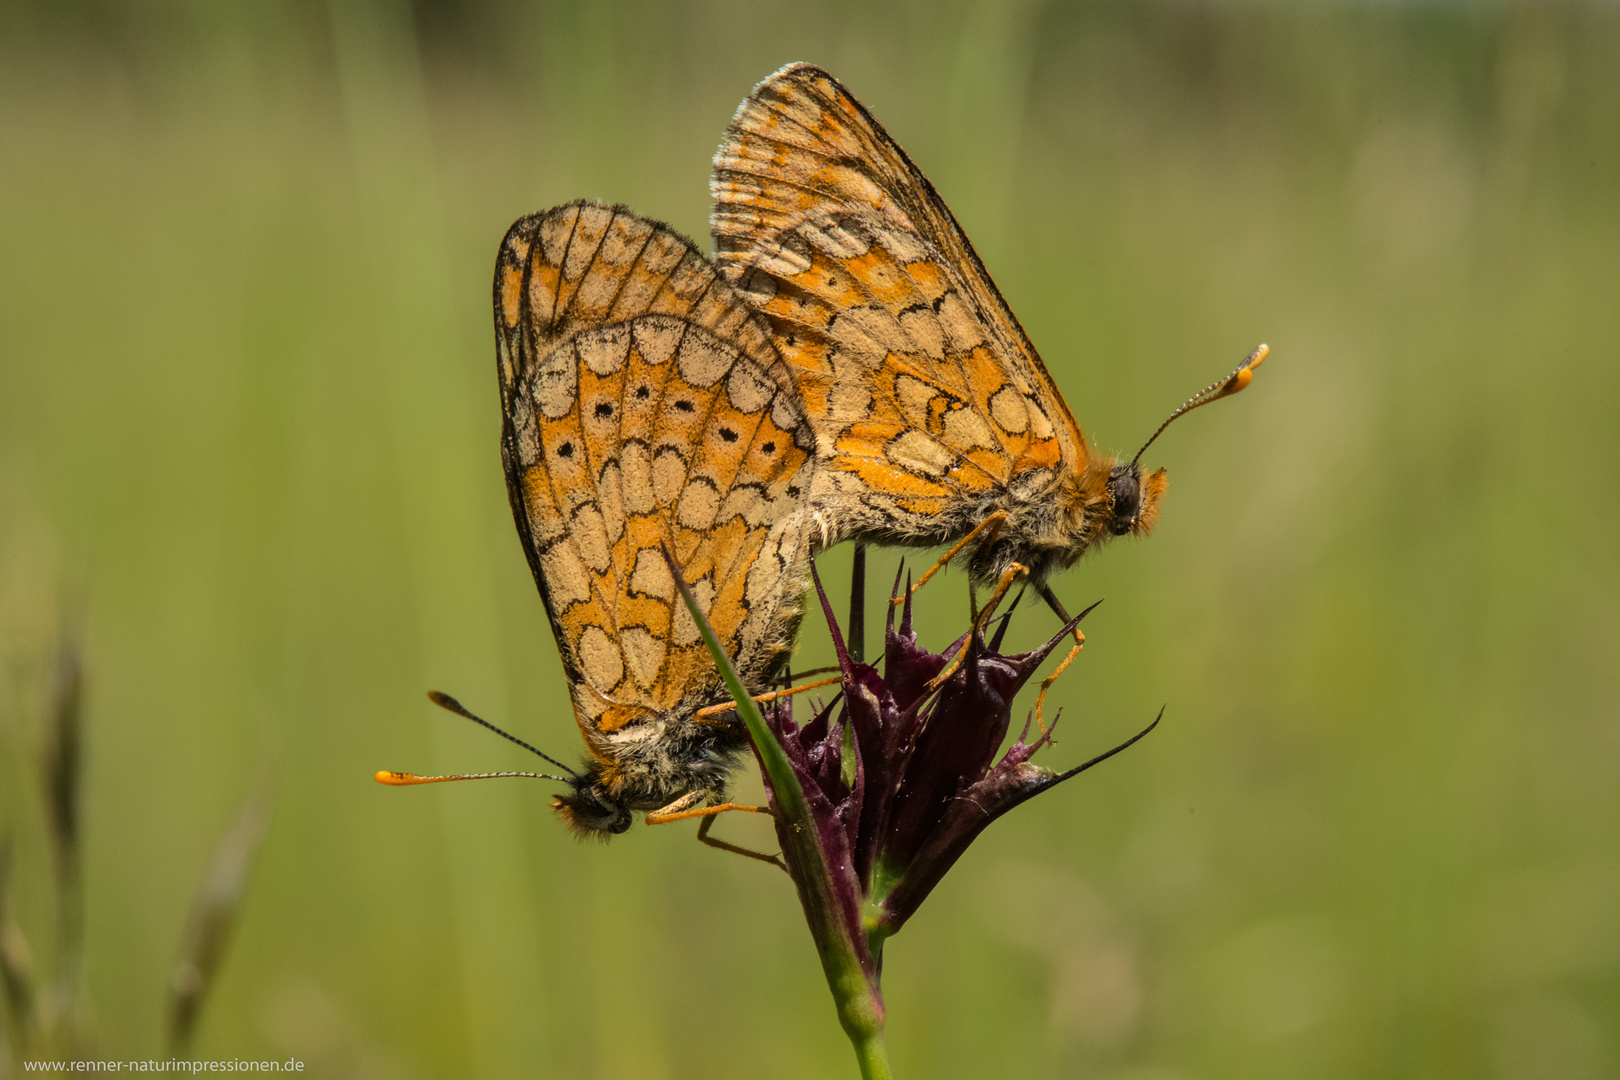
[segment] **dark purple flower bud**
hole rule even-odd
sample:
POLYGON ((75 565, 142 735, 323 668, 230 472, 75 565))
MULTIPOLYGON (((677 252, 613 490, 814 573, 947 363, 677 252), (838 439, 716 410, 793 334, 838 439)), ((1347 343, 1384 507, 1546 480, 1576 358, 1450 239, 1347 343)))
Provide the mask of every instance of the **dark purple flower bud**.
POLYGON ((843 1025, 864 1065, 882 1060, 883 1003, 880 982, 882 943, 897 931, 982 830, 1010 808, 1110 757, 1144 736, 1158 721, 1130 741, 1061 774, 1031 764, 1032 755, 1052 741, 1049 728, 1030 744, 1029 722, 999 762, 995 756, 1009 729, 1013 699, 1052 651, 1069 637, 1090 607, 1037 650, 1012 656, 998 652, 1010 609, 990 644, 983 637, 988 611, 940 655, 917 643, 908 592, 899 629, 895 629, 891 596, 882 673, 857 659, 862 628, 858 614, 864 579, 864 553, 857 548, 852 620, 858 647, 851 653, 818 578, 814 578, 840 667, 841 694, 802 727, 794 722, 789 698, 779 698, 762 711, 751 698, 668 552, 670 569, 749 731, 765 783, 786 868, 794 882, 843 1025))
MULTIPOLYGON (((1062 774, 1034 765, 1029 758, 1050 742, 1050 731, 1027 743, 1029 724, 1006 753, 996 757, 1009 729, 1013 699, 1053 651, 1067 640, 1090 607, 1035 651, 1011 655, 997 652, 1010 610, 989 645, 981 632, 969 632, 936 655, 918 643, 907 597, 898 629, 890 605, 882 673, 851 656, 818 577, 815 584, 830 629, 843 683, 843 694, 801 728, 794 725, 784 704, 768 713, 768 723, 783 745, 807 796, 839 901, 842 921, 858 920, 869 938, 862 965, 874 962, 882 939, 895 933, 983 829, 1013 806, 1111 756, 1144 735, 1062 774), (932 684, 962 649, 962 661, 939 687, 932 684), (849 746, 855 751, 852 764, 843 759, 849 746)), ((790 826, 779 817, 778 831, 790 826)))

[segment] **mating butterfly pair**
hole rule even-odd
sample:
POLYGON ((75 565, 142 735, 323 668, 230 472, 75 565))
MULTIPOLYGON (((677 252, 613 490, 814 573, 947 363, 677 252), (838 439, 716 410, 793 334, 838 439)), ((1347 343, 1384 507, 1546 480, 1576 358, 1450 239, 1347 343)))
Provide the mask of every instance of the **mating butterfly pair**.
MULTIPOLYGON (((928 547, 955 541, 975 583, 1026 575, 1060 613, 1045 580, 1106 536, 1150 531, 1166 478, 1092 452, 1031 343, 934 187, 854 97, 823 70, 796 63, 767 78, 740 107, 714 160, 713 263, 672 229, 622 208, 579 201, 519 220, 500 245, 494 287, 505 472, 516 524, 557 639, 578 723, 592 757, 555 804, 569 825, 593 835, 624 831, 636 810, 666 818, 719 795, 746 737, 735 719, 714 708, 728 699, 663 557, 668 548, 749 687, 764 689, 784 665, 798 625, 811 557, 843 539, 928 547)), ((1265 349, 1177 413, 1243 387, 1265 349)))

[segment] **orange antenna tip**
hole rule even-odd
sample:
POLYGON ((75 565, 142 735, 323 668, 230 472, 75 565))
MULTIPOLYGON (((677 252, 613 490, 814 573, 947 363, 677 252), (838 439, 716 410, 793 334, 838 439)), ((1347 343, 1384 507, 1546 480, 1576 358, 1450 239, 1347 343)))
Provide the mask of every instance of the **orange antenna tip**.
POLYGON ((419 782, 418 778, 414 774, 384 770, 379 770, 374 775, 374 779, 377 783, 393 786, 404 786, 419 782))
POLYGON ((1261 344, 1245 358, 1243 362, 1217 394, 1213 395, 1209 400, 1234 394, 1246 388, 1252 380, 1254 372, 1264 361, 1269 353, 1269 346, 1261 344))

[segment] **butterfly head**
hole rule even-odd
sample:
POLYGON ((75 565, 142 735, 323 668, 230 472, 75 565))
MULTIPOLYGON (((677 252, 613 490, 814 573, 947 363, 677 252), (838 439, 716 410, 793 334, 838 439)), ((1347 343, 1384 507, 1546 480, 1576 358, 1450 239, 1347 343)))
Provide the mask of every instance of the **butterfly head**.
POLYGON ((1107 529, 1111 535, 1120 536, 1127 534, 1145 536, 1150 533, 1158 516, 1159 504, 1168 483, 1166 473, 1162 468, 1147 476, 1133 461, 1114 465, 1109 474, 1106 486, 1108 501, 1107 529))
POLYGON ((598 762, 592 762, 584 774, 577 776, 569 781, 569 792, 554 797, 552 805, 567 827, 579 836, 604 840, 628 830, 633 820, 631 809, 621 800, 614 797, 602 782, 602 770, 598 762))

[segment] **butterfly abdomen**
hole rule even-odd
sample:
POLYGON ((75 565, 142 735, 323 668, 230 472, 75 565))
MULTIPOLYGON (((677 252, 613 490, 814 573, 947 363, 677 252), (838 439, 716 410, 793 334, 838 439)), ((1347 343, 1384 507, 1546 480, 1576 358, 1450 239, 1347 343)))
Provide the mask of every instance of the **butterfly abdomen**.
POLYGON ((603 769, 598 782, 605 792, 631 809, 641 811, 659 809, 687 793, 700 790, 716 795, 722 793, 727 779, 747 741, 738 726, 695 722, 685 716, 670 715, 628 727, 608 738, 612 746, 610 765, 603 769))

